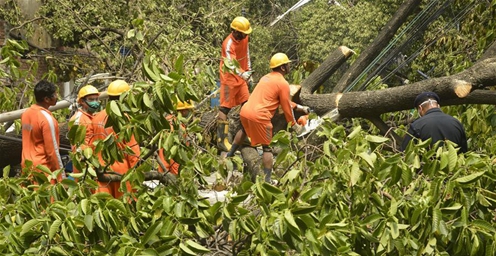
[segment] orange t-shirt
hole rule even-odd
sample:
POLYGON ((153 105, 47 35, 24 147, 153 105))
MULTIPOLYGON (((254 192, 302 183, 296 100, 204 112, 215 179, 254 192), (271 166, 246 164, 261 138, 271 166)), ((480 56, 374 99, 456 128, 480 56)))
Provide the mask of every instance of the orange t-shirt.
POLYGON ((281 105, 287 122, 291 124, 297 123, 296 122, 293 111, 290 93, 290 89, 289 84, 281 73, 273 71, 261 78, 259 82, 253 91, 248 100, 243 106, 240 113, 241 116, 249 120, 261 123, 270 123, 279 105, 281 105))
POLYGON ((248 41, 249 36, 239 41, 235 39, 231 33, 227 36, 223 42, 222 47, 220 66, 220 83, 224 85, 237 86, 242 85, 246 83, 239 75, 244 72, 251 69, 251 65, 249 51, 248 41), (239 61, 240 69, 238 74, 235 74, 227 72, 223 72, 224 58, 239 61))
MULTIPOLYGON (((86 112, 80 109, 78 109, 76 113, 72 116, 69 122, 69 131, 73 125, 77 125, 84 126, 86 129, 85 139, 83 144, 81 145, 80 146, 80 150, 83 150, 90 145, 90 142, 93 136, 93 132, 92 121, 94 115, 86 112)), ((74 153, 78 150, 75 145, 71 145, 71 148, 74 153)), ((80 172, 73 164, 73 171, 74 173, 78 173, 80 172)))
MULTIPOLYGON (((78 109, 76 113, 72 116, 69 122, 69 129, 73 126, 71 125, 76 125, 85 126, 86 128, 86 133, 83 147, 89 145, 90 141, 93 136, 93 130, 92 121, 94 117, 94 115, 86 112, 80 109, 78 109)), ((73 146, 73 151, 77 150, 73 146)))
POLYGON ((59 151, 59 128, 57 120, 55 119, 50 111, 36 104, 34 104, 24 112, 21 117, 22 131, 22 167, 25 167, 25 160, 32 160, 34 168, 35 167, 40 164, 46 166, 52 171, 58 170, 63 166, 61 157, 59 151))

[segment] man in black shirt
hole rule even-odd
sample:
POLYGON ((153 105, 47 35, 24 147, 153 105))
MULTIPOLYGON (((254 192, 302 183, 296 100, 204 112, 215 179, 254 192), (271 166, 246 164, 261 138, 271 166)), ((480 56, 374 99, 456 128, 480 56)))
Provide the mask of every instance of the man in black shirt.
POLYGON ((432 138, 431 144, 433 144, 440 140, 448 140, 457 144, 460 148, 460 152, 467 152, 467 141, 465 131, 463 125, 458 120, 451 116, 442 112, 440 108, 440 100, 438 95, 433 92, 423 92, 417 96, 414 102, 414 106, 418 111, 418 112, 421 117, 413 122, 410 126, 401 146, 402 151, 406 149, 410 140, 414 137, 422 140, 426 140, 432 138))

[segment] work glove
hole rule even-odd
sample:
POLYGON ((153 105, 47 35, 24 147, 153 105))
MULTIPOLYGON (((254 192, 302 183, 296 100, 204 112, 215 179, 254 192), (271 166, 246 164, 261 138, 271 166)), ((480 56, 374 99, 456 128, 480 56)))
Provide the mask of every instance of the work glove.
POLYGON ((304 126, 307 124, 309 117, 309 115, 304 115, 300 117, 299 117, 297 121, 298 124, 304 126))
POLYGON ((248 88, 249 86, 250 91, 252 90, 254 86, 254 82, 252 77, 250 75, 250 77, 247 82, 248 88))
POLYGON ((304 127, 298 124, 294 124, 291 128, 293 132, 294 131, 297 135, 301 134, 304 130, 304 127))
POLYGON ((311 111, 310 107, 306 106, 303 106, 298 104, 296 108, 299 111, 304 113, 305 114, 309 114, 311 111))
POLYGON ((241 73, 240 77, 246 81, 248 82, 251 77, 252 73, 252 71, 246 71, 242 73, 241 73))

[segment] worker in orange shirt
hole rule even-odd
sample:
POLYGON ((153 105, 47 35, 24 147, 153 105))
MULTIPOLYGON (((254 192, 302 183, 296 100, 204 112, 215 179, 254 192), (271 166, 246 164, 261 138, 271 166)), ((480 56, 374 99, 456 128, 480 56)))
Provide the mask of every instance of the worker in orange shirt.
POLYGON ((273 132, 273 127, 271 121, 278 107, 281 106, 287 122, 291 124, 293 130, 297 133, 302 133, 303 127, 296 123, 293 111, 293 108, 306 114, 310 112, 309 107, 299 105, 291 101, 290 90, 289 83, 285 80, 284 75, 288 74, 290 70, 290 61, 286 54, 282 53, 276 53, 270 60, 270 67, 273 71, 262 77, 250 96, 248 101, 241 109, 240 116, 243 129, 236 134, 232 147, 227 156, 232 156, 246 136, 250 137, 252 146, 258 145, 262 145, 263 151, 262 159, 265 177, 265 182, 270 182, 273 164, 273 154, 270 145, 273 132))
MULTIPOLYGON (((34 92, 36 103, 30 106, 21 116, 22 134, 22 160, 21 164, 24 169, 26 166, 26 160, 32 161, 32 170, 40 171, 35 168, 40 165, 45 166, 53 172, 63 168, 62 160, 59 151, 59 129, 58 122, 53 116, 51 112, 48 108, 57 104, 57 86, 45 80, 41 80, 35 85, 34 92)), ((65 172, 63 171, 57 176, 56 180, 50 178, 50 183, 54 184, 61 181, 65 176, 65 172)))
MULTIPOLYGON (((179 169, 180 165, 171 158, 165 157, 163 148, 162 147, 159 151, 159 160, 163 163, 166 170, 167 171, 175 175, 179 175, 179 169)), ((189 116, 191 111, 194 109, 194 105, 190 102, 186 102, 178 101, 177 105, 176 106, 176 110, 184 117, 185 117, 189 116)), ((166 117, 168 118, 167 119, 171 124, 171 132, 173 129, 172 122, 174 118, 174 116, 170 115, 166 117)), ((164 170, 159 164, 159 172, 164 172, 164 170)), ((181 128, 186 130, 186 128, 184 124, 182 124, 181 128)))
MULTIPOLYGON (((69 122, 69 129, 74 125, 84 126, 86 129, 85 139, 83 144, 78 148, 74 145, 72 145, 72 151, 74 152, 83 150, 89 145, 93 135, 92 120, 95 114, 100 108, 99 96, 100 94, 97 88, 91 85, 86 85, 79 90, 77 100, 79 107, 75 114, 71 118, 69 122)), ((73 164, 73 173, 79 173, 79 171, 73 164)))
MULTIPOLYGON (((118 147, 123 150, 126 147, 130 147, 134 154, 129 154, 125 151, 122 162, 115 161, 110 167, 110 170, 116 173, 123 175, 130 169, 134 167, 139 160, 140 152, 139 145, 133 135, 130 140, 119 142, 118 147)), ((101 111, 96 114, 92 121, 93 135, 93 139, 92 141, 105 139, 110 135, 115 136, 115 141, 119 141, 118 137, 111 126, 105 128, 108 117, 106 111, 101 111)), ((107 93, 110 101, 114 100, 118 100, 121 94, 130 90, 130 86, 123 80, 114 80, 108 87, 107 93)), ((104 182, 98 181, 99 188, 95 192, 105 192, 110 194, 115 198, 119 198, 124 194, 119 190, 120 186, 120 181, 112 182, 104 182)), ((105 166, 106 164, 102 157, 101 152, 97 152, 101 166, 105 166)), ((126 182, 127 191, 132 191, 131 183, 126 182)))
POLYGON ((232 108, 245 103, 249 97, 249 90, 247 82, 251 79, 251 66, 249 50, 249 35, 252 31, 249 21, 244 17, 236 17, 232 22, 230 26, 232 30, 223 42, 222 47, 220 66, 220 104, 217 122, 217 134, 218 138, 217 145, 220 150, 228 152, 231 147, 227 137, 228 135, 228 125, 227 116, 232 108), (226 60, 236 60, 239 64, 239 69, 226 71, 224 65, 226 60))

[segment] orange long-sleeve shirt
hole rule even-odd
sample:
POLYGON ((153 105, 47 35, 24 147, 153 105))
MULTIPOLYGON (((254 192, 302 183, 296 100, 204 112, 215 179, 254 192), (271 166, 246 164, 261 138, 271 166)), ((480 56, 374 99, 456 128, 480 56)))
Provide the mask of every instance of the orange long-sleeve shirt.
POLYGON ((63 166, 59 150, 59 128, 57 120, 55 119, 50 111, 36 104, 34 104, 24 112, 21 117, 22 131, 22 167, 25 167, 25 160, 29 160, 33 162, 33 166, 35 167, 39 164, 46 166, 52 171, 59 169, 63 166))
POLYGON ((244 105, 241 110, 240 115, 249 120, 262 123, 266 122, 270 123, 279 105, 281 105, 287 122, 291 124, 297 123, 296 122, 293 111, 290 93, 290 89, 289 84, 281 73, 277 72, 272 72, 262 77, 250 96, 248 101, 244 105))
POLYGON ((223 42, 222 47, 220 66, 220 83, 233 86, 242 85, 246 83, 239 75, 245 71, 250 70, 251 66, 249 50, 249 36, 239 41, 235 39, 231 33, 227 36, 223 42), (238 74, 235 74, 227 72, 223 72, 224 58, 238 61, 240 65, 240 69, 238 74))
MULTIPOLYGON (((133 155, 125 154, 122 162, 115 161, 110 167, 112 171, 120 174, 124 174, 130 169, 135 166, 139 159, 140 154, 140 150, 139 145, 133 135, 130 140, 130 141, 119 144, 119 148, 124 149, 127 145, 131 148, 134 153, 133 155)), ((93 137, 91 142, 101 139, 105 139, 108 135, 112 134, 117 136, 114 131, 112 127, 105 127, 108 117, 107 113, 105 111, 101 111, 94 116, 92 123, 93 137)), ((101 155, 101 152, 98 153, 99 160, 101 164, 105 164, 101 155)))
MULTIPOLYGON (((86 133, 84 143, 84 145, 82 145, 82 150, 86 146, 90 144, 91 139, 93 136, 93 130, 92 121, 94 117, 94 115, 86 112, 80 109, 78 109, 76 113, 72 116, 69 122, 69 129, 73 126, 71 125, 76 125, 85 126, 86 128, 86 133)), ((76 150, 74 147, 72 151, 76 150)))
MULTIPOLYGON (((72 116, 69 122, 69 128, 70 130, 73 125, 77 125, 84 126, 86 129, 85 139, 83 144, 78 148, 81 150, 83 150, 90 145, 90 142, 93 136, 93 131, 92 120, 94 116, 94 115, 84 111, 82 109, 78 109, 76 113, 72 116)), ((75 145, 71 145, 72 152, 76 152, 78 149, 75 145)), ((73 173, 77 173, 81 172, 75 167, 77 166, 73 165, 73 173)))

